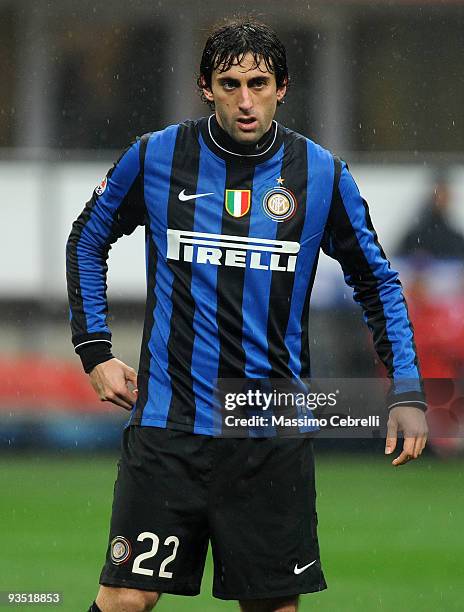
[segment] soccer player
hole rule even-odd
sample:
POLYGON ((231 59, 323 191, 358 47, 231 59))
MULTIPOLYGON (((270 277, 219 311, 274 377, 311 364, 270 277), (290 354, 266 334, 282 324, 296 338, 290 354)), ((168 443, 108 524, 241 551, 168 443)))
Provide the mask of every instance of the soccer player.
POLYGON ((397 273, 392 270, 378 242, 367 208, 344 162, 310 140, 275 122, 276 106, 283 101, 289 81, 284 47, 269 26, 239 19, 212 32, 202 55, 198 85, 215 114, 143 136, 128 148, 107 175, 73 225, 67 246, 67 268, 73 342, 98 396, 132 412, 124 433, 115 491, 106 561, 100 577, 100 590, 90 610, 108 612, 151 610, 162 593, 198 595, 208 545, 211 541, 214 563, 214 597, 238 600, 242 611, 295 611, 299 594, 326 589, 319 556, 312 442, 310 437, 251 436, 247 438, 222 438, 213 395, 217 379, 299 379, 309 377, 308 314, 310 296, 320 248, 338 260, 370 327, 378 353, 393 381, 386 453, 395 450, 398 429, 409 432, 394 466, 419 456, 426 442, 425 408, 411 327, 397 273), (111 243, 140 225, 146 226, 147 301, 139 373, 112 356, 110 331, 107 325, 106 261, 111 243))

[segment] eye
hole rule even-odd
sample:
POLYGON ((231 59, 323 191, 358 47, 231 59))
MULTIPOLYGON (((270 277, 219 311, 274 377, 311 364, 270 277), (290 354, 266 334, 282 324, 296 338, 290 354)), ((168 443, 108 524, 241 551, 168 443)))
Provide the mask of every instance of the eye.
POLYGON ((223 88, 227 91, 231 91, 235 88, 235 84, 231 81, 227 81, 223 82, 223 88))
POLYGON ((258 79, 253 83, 253 87, 256 89, 261 89, 266 85, 266 81, 263 79, 258 79))

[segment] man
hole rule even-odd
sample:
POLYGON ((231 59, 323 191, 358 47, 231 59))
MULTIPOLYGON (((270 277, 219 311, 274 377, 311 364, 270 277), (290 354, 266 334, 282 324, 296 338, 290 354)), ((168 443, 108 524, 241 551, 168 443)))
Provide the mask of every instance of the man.
POLYGON ((424 405, 410 324, 396 272, 392 271, 379 245, 365 206, 345 165, 316 144, 273 121, 277 105, 284 99, 288 82, 285 48, 269 27, 255 22, 235 21, 215 31, 207 40, 200 67, 199 87, 216 112, 210 117, 173 126, 141 138, 123 154, 74 224, 67 246, 68 277, 73 343, 99 396, 133 412, 125 432, 114 499, 107 558, 100 580, 101 587, 91 611, 151 610, 163 592, 190 595, 198 594, 209 539, 214 557, 214 596, 239 600, 242 611, 295 611, 299 594, 326 589, 319 557, 312 446, 310 438, 251 437, 243 439, 221 439, 213 395, 217 379, 297 379, 309 377, 308 316, 309 300, 320 247, 339 260, 372 329, 377 350, 394 382, 413 381, 401 394, 393 384, 388 452, 395 449, 397 429, 412 428, 395 466, 419 456, 426 442, 424 405), (138 374, 110 353, 111 337, 106 322, 106 259, 111 242, 145 224, 147 263, 147 307, 138 374))
POLYGON ((464 236, 455 228, 450 215, 451 201, 451 194, 450 185, 444 175, 437 176, 432 189, 416 217, 414 225, 408 228, 401 240, 396 255, 415 258, 419 260, 434 259, 451 259, 462 260, 464 256, 464 236))

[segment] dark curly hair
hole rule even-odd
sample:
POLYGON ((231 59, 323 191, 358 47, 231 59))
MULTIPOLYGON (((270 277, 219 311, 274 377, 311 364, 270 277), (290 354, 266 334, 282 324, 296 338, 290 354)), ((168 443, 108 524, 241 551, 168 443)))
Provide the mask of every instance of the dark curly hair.
POLYGON ((200 71, 197 82, 202 98, 213 109, 213 104, 206 100, 202 91, 204 87, 211 88, 212 74, 215 69, 224 72, 230 69, 234 64, 240 64, 246 54, 252 53, 255 67, 259 66, 260 61, 264 61, 267 70, 275 75, 277 87, 288 85, 289 81, 285 47, 271 28, 267 25, 248 17, 244 18, 240 17, 227 22, 223 25, 215 27, 207 39, 203 52, 200 65, 200 71))

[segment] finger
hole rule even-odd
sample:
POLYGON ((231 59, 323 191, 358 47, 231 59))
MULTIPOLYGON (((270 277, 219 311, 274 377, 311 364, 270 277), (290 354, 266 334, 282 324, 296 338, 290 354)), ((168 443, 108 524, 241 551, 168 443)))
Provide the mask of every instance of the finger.
POLYGON ((423 451, 426 445, 427 441, 427 436, 426 434, 420 437, 420 449, 419 453, 420 455, 423 451))
POLYGON ((396 466, 404 464, 408 462, 413 457, 415 438, 408 437, 404 439, 403 448, 402 452, 397 458, 393 460, 392 464, 396 466))
POLYGON ((118 388, 112 389, 106 392, 103 399, 110 402, 115 404, 127 410, 131 410, 134 402, 130 396, 127 390, 122 388, 118 388))
POLYGON ((423 444, 421 449, 421 453, 423 451, 427 443, 427 439, 428 439, 427 435, 424 435, 423 440, 423 444))
POLYGON ((417 436, 415 440, 413 452, 413 456, 416 460, 420 455, 422 451, 423 445, 423 436, 417 436))
POLYGON ((127 389, 127 391, 125 391, 123 396, 125 400, 130 402, 132 405, 137 401, 138 397, 138 390, 136 389, 127 389))
POLYGON ((428 432, 426 431, 416 437, 414 447, 414 458, 416 458, 420 456, 426 445, 428 432))
POLYGON ((416 440, 416 437, 405 437, 404 440, 403 447, 403 451, 405 451, 411 456, 413 456, 414 452, 414 448, 416 440))
POLYGON ((392 465, 397 466, 405 464, 411 460, 411 455, 409 455, 406 451, 402 451, 402 452, 397 458, 392 461, 392 465))
POLYGON ((387 424, 387 432, 385 450, 385 454, 391 454, 395 450, 397 442, 397 425, 396 421, 391 421, 389 420, 387 424))
POLYGON ((136 394, 126 389, 124 390, 119 390, 115 392, 115 395, 123 402, 124 402, 129 405, 130 410, 131 409, 137 398, 136 394))
POLYGON ((131 382, 134 386, 136 389, 137 387, 137 375, 136 371, 132 368, 128 368, 125 372, 125 376, 127 381, 131 382))
POLYGON ((126 401, 121 398, 118 397, 112 402, 119 406, 123 408, 128 411, 131 411, 134 405, 126 401))
POLYGON ((113 383, 109 388, 112 392, 125 401, 132 404, 136 401, 137 397, 133 390, 130 386, 131 382, 127 377, 127 373, 125 371, 123 378, 115 381, 113 383))
POLYGON ((129 411, 132 410, 132 405, 115 395, 110 398, 111 397, 102 398, 102 401, 107 401, 125 409, 129 411))

